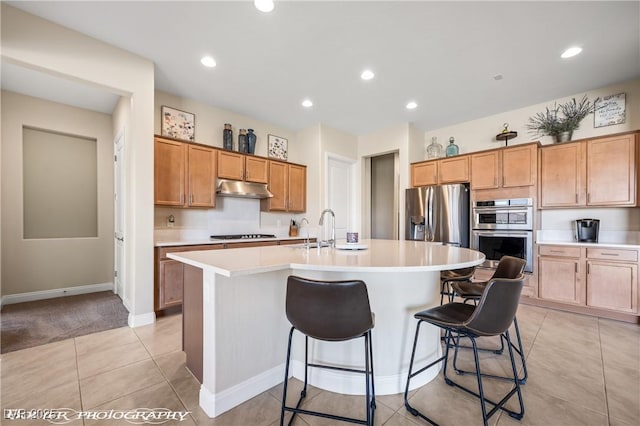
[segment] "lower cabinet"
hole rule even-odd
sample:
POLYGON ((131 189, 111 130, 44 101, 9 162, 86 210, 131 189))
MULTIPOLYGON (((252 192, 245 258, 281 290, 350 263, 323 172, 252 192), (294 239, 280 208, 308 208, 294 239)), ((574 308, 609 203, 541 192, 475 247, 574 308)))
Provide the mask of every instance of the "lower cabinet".
POLYGON ((574 246, 550 246, 540 245, 539 250, 538 275, 539 279, 539 299, 625 313, 638 313, 638 250, 597 248, 574 246))

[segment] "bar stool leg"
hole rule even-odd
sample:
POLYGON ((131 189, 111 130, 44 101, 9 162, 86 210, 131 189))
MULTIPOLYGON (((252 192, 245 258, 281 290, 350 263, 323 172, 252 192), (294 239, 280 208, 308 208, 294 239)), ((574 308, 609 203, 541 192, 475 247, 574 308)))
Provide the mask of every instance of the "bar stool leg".
POLYGON ((371 375, 372 381, 371 379, 372 396, 371 407, 374 411, 376 409, 375 392, 375 382, 374 378, 375 376, 374 372, 373 349, 373 344, 371 331, 369 331, 369 355, 371 366, 371 375))
POLYGON ((284 418, 287 392, 289 373, 290 357, 292 341, 292 336, 294 329, 292 326, 289 334, 288 341, 287 353, 285 369, 285 375, 283 385, 283 394, 281 408, 280 426, 283 426, 284 422, 284 418))

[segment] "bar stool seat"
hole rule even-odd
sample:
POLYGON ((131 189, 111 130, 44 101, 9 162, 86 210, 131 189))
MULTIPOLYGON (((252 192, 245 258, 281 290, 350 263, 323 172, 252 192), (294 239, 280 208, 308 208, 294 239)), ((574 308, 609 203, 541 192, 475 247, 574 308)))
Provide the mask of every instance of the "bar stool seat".
POLYGON ((372 331, 375 321, 374 315, 371 311, 366 285, 362 280, 340 281, 318 281, 290 275, 287 281, 286 304, 286 316, 292 325, 289 334, 281 412, 280 425, 284 423, 285 412, 293 412, 289 425, 293 423, 295 417, 298 413, 341 421, 367 425, 373 425, 376 404, 373 366, 372 331), (307 410, 300 408, 307 393, 308 373, 309 367, 313 367, 364 374, 366 391, 366 419, 360 419, 307 410), (340 342, 360 338, 364 338, 364 369, 344 368, 331 365, 325 365, 309 362, 308 345, 309 338, 330 342, 340 342), (305 336, 305 373, 303 390, 295 407, 286 406, 292 338, 295 329, 305 336))
POLYGON ((454 283, 468 283, 472 278, 476 267, 470 267, 468 268, 463 268, 452 270, 441 271, 440 277, 441 283, 441 297, 440 304, 443 304, 445 294, 448 298, 449 302, 453 302, 454 292, 451 285, 454 283))
POLYGON ((514 418, 520 420, 524 415, 524 406, 509 333, 509 328, 515 317, 524 280, 522 275, 519 279, 496 279, 489 281, 477 307, 464 303, 450 303, 422 311, 414 315, 418 322, 415 335, 404 396, 405 407, 412 415, 420 417, 433 425, 438 425, 434 421, 410 405, 408 395, 411 379, 443 361, 443 373, 445 382, 479 398, 481 407, 484 425, 488 426, 488 419, 499 410, 504 411, 514 418), (507 340, 511 364, 513 388, 497 403, 485 397, 483 379, 476 341, 477 337, 502 335, 507 340), (471 339, 476 369, 475 373, 478 385, 478 392, 456 383, 447 376, 447 366, 450 347, 457 347, 461 336, 471 339), (425 322, 444 329, 447 340, 445 344, 445 355, 414 372, 415 355, 421 324, 425 322), (507 409, 504 405, 513 395, 517 395, 519 404, 518 412, 507 409), (487 403, 494 406, 487 412, 487 403))

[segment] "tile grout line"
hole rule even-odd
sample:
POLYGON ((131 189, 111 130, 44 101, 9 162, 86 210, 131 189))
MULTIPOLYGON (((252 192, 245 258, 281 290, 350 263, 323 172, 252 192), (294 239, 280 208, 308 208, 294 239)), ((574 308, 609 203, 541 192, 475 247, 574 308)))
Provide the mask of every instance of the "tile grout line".
POLYGON ((602 373, 604 393, 604 399, 606 410, 607 419, 608 425, 611 425, 611 417, 610 413, 609 406, 607 391, 607 387, 605 370, 603 349, 601 333, 600 326, 600 318, 598 318, 596 324, 597 329, 598 333, 598 340, 600 347, 600 355, 602 366, 602 373))
MULTIPOLYGON (((84 412, 84 405, 82 395, 82 391, 80 383, 79 365, 78 360, 78 354, 76 342, 76 337, 74 337, 73 340, 74 348, 75 360, 75 364, 77 379, 77 383, 79 395, 80 403, 80 410, 84 412)), ((82 422, 83 426, 84 426, 85 422, 85 420, 83 417, 82 422)))

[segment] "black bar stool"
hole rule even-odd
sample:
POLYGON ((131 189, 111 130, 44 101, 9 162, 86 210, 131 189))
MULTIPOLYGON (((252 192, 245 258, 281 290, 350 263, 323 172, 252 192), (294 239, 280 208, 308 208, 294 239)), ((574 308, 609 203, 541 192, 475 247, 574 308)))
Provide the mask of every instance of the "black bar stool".
POLYGON ((299 413, 359 424, 373 425, 375 409, 375 393, 373 368, 372 331, 374 324, 374 314, 371 312, 366 284, 361 280, 345 281, 318 281, 289 275, 287 283, 286 304, 286 315, 292 326, 289 333, 280 424, 283 426, 285 411, 293 412, 289 425, 293 422, 295 415, 299 413), (365 374, 366 394, 366 420, 358 419, 311 411, 299 408, 307 393, 307 373, 309 367, 313 367, 365 374), (317 364, 308 362, 308 337, 325 341, 345 341, 364 337, 365 369, 361 370, 317 364), (295 329, 305 335, 305 376, 303 389, 295 407, 286 406, 287 389, 292 338, 295 329))
POLYGON ((470 266, 469 268, 465 268, 450 270, 441 271, 440 277, 441 283, 441 297, 440 304, 442 305, 444 300, 444 296, 447 296, 449 302, 453 302, 453 298, 455 294, 452 288, 452 284, 456 282, 470 282, 473 276, 475 268, 470 266))
POLYGON ((499 410, 505 411, 512 417, 519 420, 524 416, 524 405, 520 388, 509 332, 509 328, 515 317, 521 292, 524 282, 524 277, 515 280, 505 279, 495 279, 489 281, 477 307, 463 303, 450 303, 417 313, 413 316, 418 320, 404 396, 405 407, 412 415, 420 417, 433 425, 438 425, 434 421, 410 405, 408 399, 408 393, 411 379, 433 366, 444 361, 443 372, 445 381, 448 385, 457 387, 479 398, 482 412, 484 426, 488 426, 488 419, 499 410), (485 397, 483 386, 483 375, 481 371, 476 340, 479 337, 504 335, 509 352, 513 376, 514 387, 498 402, 494 402, 485 397), (462 337, 468 337, 471 341, 474 353, 474 357, 478 387, 478 393, 451 380, 447 375, 447 364, 450 346, 454 345, 453 341, 453 334, 457 334, 456 342, 462 337), (444 329, 448 340, 445 344, 445 353, 442 357, 413 373, 415 353, 418 342, 420 327, 423 321, 444 329), (520 408, 519 412, 509 410, 504 405, 515 393, 518 397, 520 408), (487 412, 486 402, 494 406, 491 410, 487 412))
MULTIPOLYGON (((498 265, 491 279, 502 278, 511 279, 515 279, 521 276, 526 265, 526 261, 520 258, 509 256, 503 256, 500 260, 498 265)), ((452 284, 452 288, 455 293, 463 299, 465 303, 470 299, 475 305, 482 295, 487 285, 488 282, 456 282, 452 284)), ((513 347, 520 357, 523 368, 523 375, 518 379, 521 384, 525 384, 528 377, 528 373, 521 336, 519 329, 517 318, 514 316, 514 325, 518 347, 513 347)), ((454 358, 454 368, 458 374, 471 374, 474 373, 457 369, 456 365, 457 351, 454 358)), ((501 354, 504 347, 502 337, 501 338, 501 348, 493 352, 501 354)))

